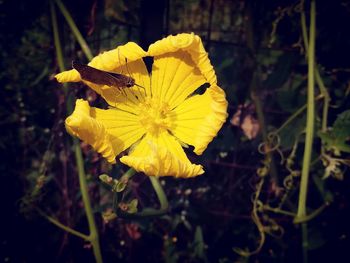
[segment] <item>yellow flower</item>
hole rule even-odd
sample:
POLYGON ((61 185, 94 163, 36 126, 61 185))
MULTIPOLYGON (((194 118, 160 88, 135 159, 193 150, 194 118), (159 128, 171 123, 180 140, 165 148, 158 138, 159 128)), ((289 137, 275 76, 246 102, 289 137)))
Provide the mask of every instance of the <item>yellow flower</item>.
POLYGON ((97 84, 82 80, 79 73, 75 69, 56 74, 56 79, 60 82, 84 82, 103 97, 111 107, 107 109, 101 109, 89 106, 88 101, 77 99, 74 112, 65 120, 66 128, 69 133, 78 137, 89 144, 111 163, 115 163, 116 156, 128 148, 130 153, 120 158, 121 162, 132 167, 136 170, 151 176, 160 176, 191 177, 204 173, 202 166, 190 163, 181 145, 192 145, 196 154, 200 155, 215 136, 227 118, 227 103, 224 92, 217 84, 216 75, 201 41, 200 37, 192 33, 169 36, 151 45, 147 52, 132 41, 115 49, 96 56, 88 65, 101 70, 123 74, 134 78, 136 83, 144 88, 136 87, 126 88, 121 92, 115 87, 97 84), (147 56, 153 57, 152 73, 149 74, 143 60, 147 56), (192 95, 199 87, 206 83, 210 85, 203 94, 192 95))

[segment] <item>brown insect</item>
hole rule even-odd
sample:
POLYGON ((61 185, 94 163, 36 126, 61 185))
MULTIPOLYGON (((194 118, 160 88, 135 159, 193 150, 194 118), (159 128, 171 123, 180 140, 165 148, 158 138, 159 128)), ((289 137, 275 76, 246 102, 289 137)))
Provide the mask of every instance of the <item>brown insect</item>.
POLYGON ((137 86, 143 88, 145 87, 143 87, 135 83, 135 82, 134 78, 121 74, 109 72, 97 69, 81 63, 73 61, 72 63, 72 67, 80 73, 82 79, 96 84, 103 85, 112 86, 121 89, 126 88, 130 88, 134 86, 137 86))

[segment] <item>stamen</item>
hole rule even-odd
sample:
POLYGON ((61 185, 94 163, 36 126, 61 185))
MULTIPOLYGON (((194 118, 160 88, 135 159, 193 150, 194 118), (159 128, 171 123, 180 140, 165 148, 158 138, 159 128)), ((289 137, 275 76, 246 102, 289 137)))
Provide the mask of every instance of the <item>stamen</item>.
POLYGON ((140 122, 145 128, 149 132, 153 134, 157 134, 164 130, 168 130, 171 126, 171 120, 169 116, 170 108, 168 104, 160 101, 158 98, 154 98, 146 97, 145 101, 140 104, 140 113, 139 118, 140 122))

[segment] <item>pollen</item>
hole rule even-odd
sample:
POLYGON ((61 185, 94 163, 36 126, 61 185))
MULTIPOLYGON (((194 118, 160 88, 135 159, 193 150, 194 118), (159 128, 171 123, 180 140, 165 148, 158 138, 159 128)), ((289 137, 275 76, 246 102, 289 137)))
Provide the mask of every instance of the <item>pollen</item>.
POLYGON ((155 135, 166 130, 170 129, 171 125, 170 112, 170 107, 166 102, 162 102, 159 98, 153 97, 147 97, 144 102, 140 106, 140 111, 139 120, 142 125, 146 130, 148 132, 155 135))

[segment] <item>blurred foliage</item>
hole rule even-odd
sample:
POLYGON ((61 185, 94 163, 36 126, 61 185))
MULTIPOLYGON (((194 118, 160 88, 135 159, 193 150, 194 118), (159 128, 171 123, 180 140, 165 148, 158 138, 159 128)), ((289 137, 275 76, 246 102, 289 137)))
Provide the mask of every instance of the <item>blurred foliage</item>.
MULTIPOLYGON (((225 89, 229 103, 229 119, 202 157, 188 153, 194 162, 204 164, 206 173, 200 177, 186 180, 167 178, 161 180, 170 203, 170 212, 163 216, 138 219, 125 219, 114 215, 116 198, 132 212, 145 207, 158 207, 157 199, 147 178, 141 174, 135 174, 125 185, 116 180, 115 190, 98 179, 99 175, 105 174, 118 181, 128 168, 120 164, 112 167, 86 145, 82 144, 90 192, 99 229, 104 262, 290 262, 301 261, 302 256, 300 227, 292 223, 296 210, 303 153, 306 111, 302 110, 281 129, 281 125, 306 104, 307 67, 304 48, 301 43, 300 6, 299 1, 173 0, 163 2, 165 10, 159 15, 165 22, 159 25, 164 35, 182 32, 194 32, 202 37, 218 75, 219 85, 225 89), (251 127, 246 120, 257 121, 257 108, 252 97, 252 81, 255 77, 257 81, 255 89, 262 105, 265 119, 265 131, 270 141, 263 141, 261 122, 257 137, 248 138, 246 132, 251 127), (246 258, 234 252, 232 248, 253 251, 266 233, 265 241, 259 253, 246 258), (275 178, 269 172, 273 165, 275 170, 275 178), (266 144, 270 146, 271 152, 264 151, 266 144), (260 195, 256 193, 261 182, 260 195), (255 49, 251 50, 251 38, 255 49)), ((1 0, 0 5, 1 51, 0 92, 1 100, 0 107, 1 127, 0 148, 2 153, 1 172, 1 197, 5 222, 2 226, 0 257, 5 262, 93 262, 91 247, 79 239, 66 233, 52 225, 38 213, 38 207, 70 227, 87 233, 87 224, 82 205, 74 155, 71 148, 71 140, 63 126, 66 115, 66 98, 63 88, 51 78, 58 71, 48 2, 43 0, 27 1, 1 0)), ((323 98, 316 98, 317 117, 315 121, 317 136, 314 143, 308 199, 308 212, 321 210, 308 224, 308 251, 311 262, 323 262, 327 259, 341 262, 347 257, 350 233, 348 212, 350 197, 349 191, 350 85, 350 28, 343 25, 350 24, 350 3, 338 0, 326 3, 317 1, 317 32, 316 53, 319 72, 331 98, 326 130, 322 130, 323 98)), ((148 14, 143 11, 144 5, 157 4, 140 1, 78 0, 65 3, 86 40, 95 54, 115 47, 128 41, 140 42, 140 32, 145 30, 142 22, 148 14)), ((75 59, 85 60, 63 17, 57 11, 61 38, 67 66, 75 59)), ((72 84, 68 89, 68 94, 89 99, 92 104, 101 104, 98 96, 81 84, 72 84)), ((316 86, 317 96, 321 94, 316 86)))

